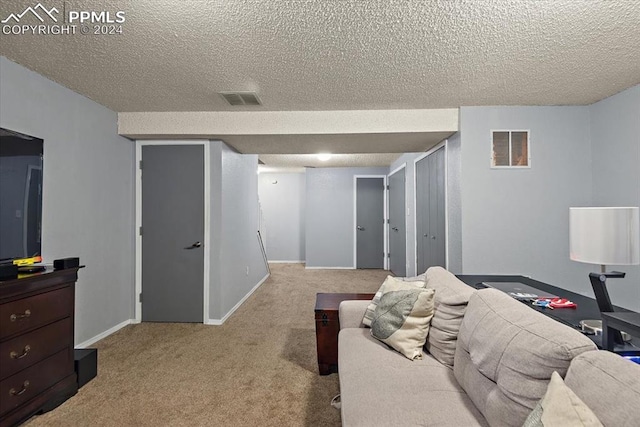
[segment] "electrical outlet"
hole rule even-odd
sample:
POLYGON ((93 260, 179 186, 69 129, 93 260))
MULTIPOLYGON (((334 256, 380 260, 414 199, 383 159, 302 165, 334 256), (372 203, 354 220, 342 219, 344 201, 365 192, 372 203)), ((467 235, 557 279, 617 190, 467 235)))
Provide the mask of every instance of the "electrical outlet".
POLYGON ((249 273, 249 266, 246 266, 246 274, 248 277, 249 273))

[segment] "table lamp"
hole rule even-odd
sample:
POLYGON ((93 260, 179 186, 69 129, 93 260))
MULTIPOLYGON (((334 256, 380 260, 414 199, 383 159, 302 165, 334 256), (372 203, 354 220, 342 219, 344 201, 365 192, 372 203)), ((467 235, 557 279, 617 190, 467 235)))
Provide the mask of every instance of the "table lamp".
MULTIPOLYGON (((640 216, 638 207, 571 207, 570 212, 570 258, 575 261, 601 265, 600 273, 590 273, 589 276, 600 312, 610 312, 614 311, 606 286, 606 278, 624 278, 626 273, 614 271, 606 272, 606 265, 633 265, 640 264, 640 216)), ((621 332, 617 331, 614 337, 616 344, 623 344, 621 332)))

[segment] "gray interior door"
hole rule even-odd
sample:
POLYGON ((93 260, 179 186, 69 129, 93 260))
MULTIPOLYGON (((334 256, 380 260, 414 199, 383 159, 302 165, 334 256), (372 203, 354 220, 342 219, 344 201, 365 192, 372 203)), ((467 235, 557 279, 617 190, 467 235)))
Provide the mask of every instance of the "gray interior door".
POLYGON ((204 231, 204 147, 200 145, 178 145, 174 146, 142 146, 142 320, 154 322, 203 322, 203 288, 204 253, 203 249, 204 231))
POLYGON ((356 251, 357 255, 356 264, 357 269, 370 268, 384 268, 384 178, 356 178, 356 251))
POLYGON ((416 227, 417 273, 422 273, 432 266, 439 266, 446 267, 446 240, 445 217, 445 156, 443 147, 416 163, 416 227))
POLYGON ((389 176, 389 269, 397 276, 406 276, 406 217, 405 213, 406 209, 405 198, 405 168, 389 176))

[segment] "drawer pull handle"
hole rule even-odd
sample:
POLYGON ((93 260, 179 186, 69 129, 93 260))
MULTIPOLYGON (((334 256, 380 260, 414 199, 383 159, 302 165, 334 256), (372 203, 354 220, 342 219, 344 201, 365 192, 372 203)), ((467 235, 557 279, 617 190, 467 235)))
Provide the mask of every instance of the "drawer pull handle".
POLYGON ((10 352, 10 357, 13 359, 21 359, 27 356, 27 355, 31 349, 30 345, 26 345, 23 350, 22 354, 18 354, 17 352, 13 351, 10 352))
POLYGON ((28 380, 26 380, 23 382, 23 386, 21 390, 20 391, 16 391, 13 387, 9 390, 9 394, 12 396, 17 396, 21 395, 26 392, 26 391, 30 384, 28 380))
POLYGON ((29 318, 31 314, 31 312, 28 308, 27 310, 25 310, 24 314, 11 314, 10 319, 13 322, 21 320, 27 318, 29 318))

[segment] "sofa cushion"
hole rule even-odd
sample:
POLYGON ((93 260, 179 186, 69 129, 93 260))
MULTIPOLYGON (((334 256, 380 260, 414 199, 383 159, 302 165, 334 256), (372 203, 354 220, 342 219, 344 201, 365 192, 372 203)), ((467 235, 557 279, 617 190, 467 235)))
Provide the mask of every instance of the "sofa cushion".
POLYGON ((364 327, 362 322, 364 314, 370 302, 369 300, 344 300, 339 305, 339 317, 340 329, 349 328, 357 328, 364 327))
POLYGON ((394 286, 394 289, 410 289, 423 288, 425 284, 424 281, 416 281, 410 282, 391 276, 387 276, 387 277, 375 295, 366 310, 362 322, 364 325, 370 327, 374 314, 376 308, 385 289, 390 286, 394 286))
POLYGON ((434 314, 426 344, 426 348, 430 354, 442 363, 450 367, 453 366, 455 350, 460 327, 469 299, 476 290, 461 281, 448 271, 441 267, 431 267, 426 271, 425 287, 435 289, 434 314))
POLYGON ((371 326, 371 335, 393 348, 411 360, 422 358, 422 349, 425 343, 434 309, 433 301, 434 289, 398 289, 393 285, 386 288, 375 311, 371 326))
POLYGON ((342 425, 346 427, 363 426, 419 425, 458 426, 487 426, 482 416, 455 380, 452 370, 446 367, 426 353, 421 360, 411 361, 371 337, 368 329, 342 329, 339 334, 339 372, 341 399, 342 425))
POLYGON ((528 417, 522 427, 602 427, 602 425, 595 415, 588 407, 563 381, 557 372, 554 371, 545 394, 528 417))
POLYGON ((597 349, 595 344, 581 333, 542 314, 522 303, 495 289, 484 289, 475 292, 471 297, 461 326, 456 349, 453 372, 459 383, 492 426, 521 426, 533 408, 546 392, 547 385, 553 372, 557 371, 561 376, 565 375, 572 359, 583 352, 597 349))
POLYGON ((605 426, 629 426, 638 425, 640 418, 640 366, 617 355, 606 351, 594 351, 581 354, 572 361, 564 382, 587 404, 605 426))

